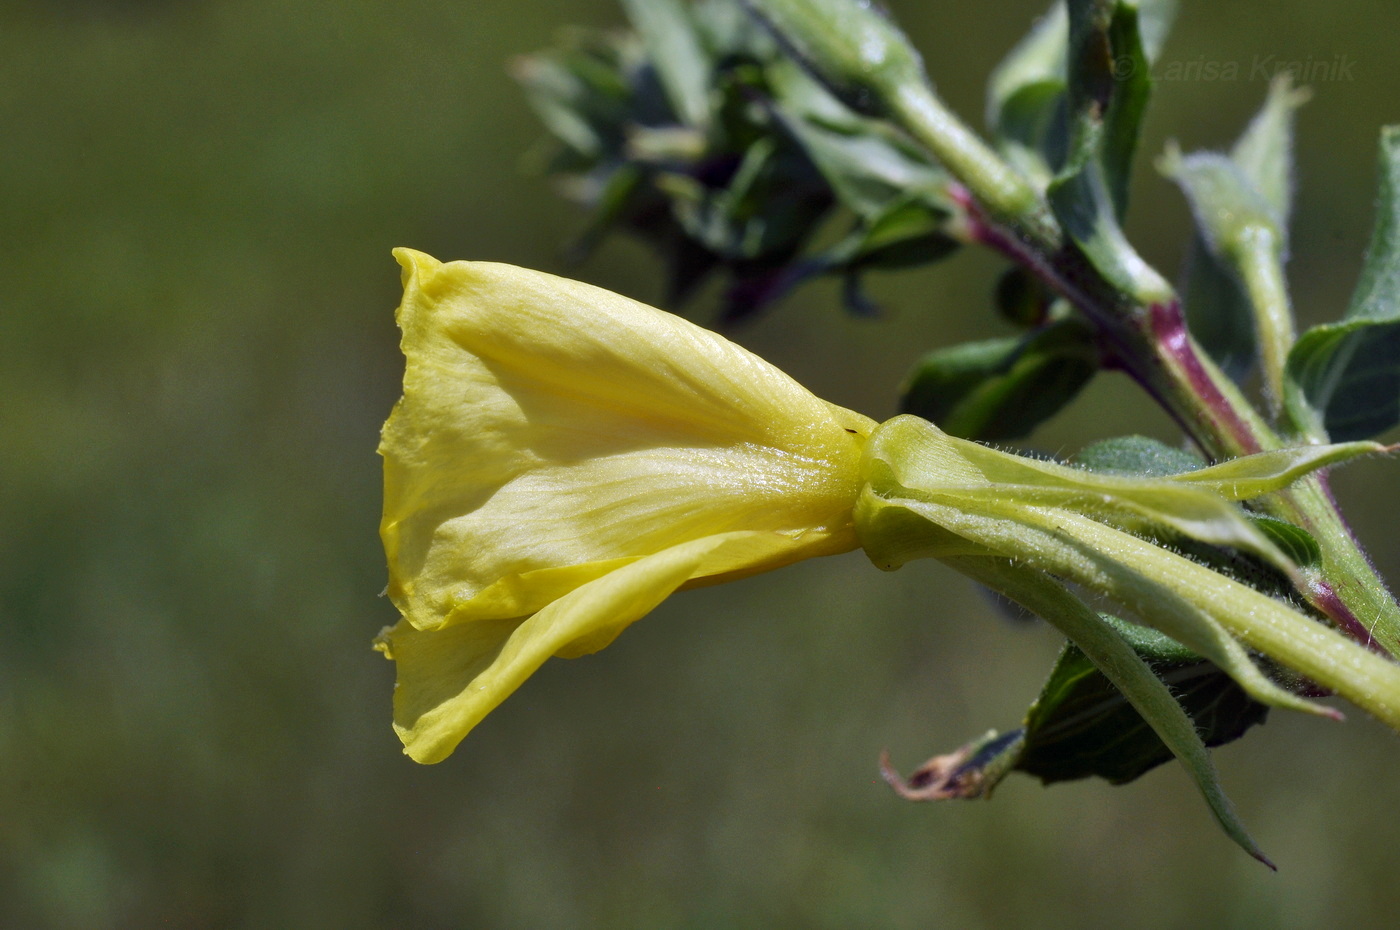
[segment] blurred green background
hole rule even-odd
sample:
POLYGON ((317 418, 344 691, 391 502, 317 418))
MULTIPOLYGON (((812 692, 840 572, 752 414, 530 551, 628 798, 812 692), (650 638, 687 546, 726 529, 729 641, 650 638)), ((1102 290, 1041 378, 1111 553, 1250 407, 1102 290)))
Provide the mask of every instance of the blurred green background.
MULTIPOLYGON (((566 272, 559 249, 581 218, 520 166, 539 130, 504 71, 509 57, 545 46, 564 24, 620 24, 612 0, 339 4, 309 0, 10 0, 0 6, 0 927, 1384 927, 1400 909, 1400 740, 1357 714, 1344 726, 1283 715, 1217 755, 1229 791, 1282 874, 1270 874, 1224 840, 1174 765, 1117 790, 1095 781, 1050 788, 1018 776, 990 803, 909 806, 877 780, 875 757, 886 746, 904 770, 989 728, 1015 726, 1059 647, 1051 631, 1003 621, 967 582, 933 565, 882 575, 856 553, 674 598, 597 657, 550 664, 438 767, 409 763, 389 727, 392 668, 368 644, 395 612, 382 598, 377 430, 398 392, 395 245, 566 272)), ((1145 153, 1174 135, 1188 148, 1227 145, 1265 94, 1253 61, 1344 57, 1355 64, 1300 113, 1300 194, 1290 272, 1305 321, 1333 318, 1344 304, 1369 231, 1376 130, 1400 117, 1399 7, 1376 0, 1241 0, 1186 6, 1164 60, 1240 63, 1238 81, 1183 80, 1159 84, 1145 153)), ((936 268, 874 281, 891 316, 876 322, 843 318, 831 286, 808 287, 736 337, 827 398, 883 418, 912 359, 932 346, 1003 332, 987 308, 998 263, 971 253, 936 268)), ((976 4, 893 2, 951 104, 977 121, 987 72, 1041 9, 1039 0, 976 4)), ((1176 437, 1124 378, 1107 375, 1033 443, 1056 453, 1123 431, 1176 437)), ((1383 572, 1400 579, 1397 463, 1369 461, 1341 473, 1337 489, 1383 572)), ((1174 272, 1188 224, 1185 206, 1143 158, 1130 228, 1150 259, 1174 272)), ((643 299, 658 299, 660 278, 643 247, 616 241, 572 274, 643 299)))

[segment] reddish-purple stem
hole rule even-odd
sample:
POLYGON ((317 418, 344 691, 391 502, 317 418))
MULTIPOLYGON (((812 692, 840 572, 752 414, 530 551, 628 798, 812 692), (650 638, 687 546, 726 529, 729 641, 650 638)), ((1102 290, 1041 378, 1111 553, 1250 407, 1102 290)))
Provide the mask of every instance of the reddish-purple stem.
POLYGON ((1150 308, 1151 337, 1160 348, 1161 352, 1175 361, 1192 391, 1227 429, 1243 454, 1262 451, 1256 436, 1221 392, 1218 385, 1206 371, 1190 338, 1180 303, 1175 299, 1166 304, 1153 304, 1150 308))
POLYGON ((1351 610, 1340 598, 1331 584, 1323 579, 1315 579, 1309 584, 1312 603, 1324 612, 1333 622, 1353 639, 1380 655, 1390 658, 1390 653, 1378 642, 1374 639, 1370 630, 1351 610))
MULTIPOLYGON (((955 183, 949 189, 950 198, 961 207, 968 241, 989 247, 1032 273, 1051 289, 1063 296, 1094 322, 1115 366, 1132 376, 1203 450, 1219 449, 1222 439, 1234 444, 1234 455, 1262 451, 1261 441, 1208 372, 1189 333, 1179 300, 1152 304, 1145 308, 1121 308, 1122 296, 1095 293, 1103 284, 1085 265, 1083 257, 1073 245, 1063 245, 1052 255, 993 221, 967 189, 955 183), (1166 364, 1175 370, 1165 381, 1183 383, 1212 424, 1192 420, 1190 412, 1170 400, 1153 368, 1166 364)), ((1319 579, 1309 584, 1308 600, 1350 637, 1383 655, 1390 655, 1328 582, 1319 579)), ((1331 501, 1330 491, 1323 480, 1324 491, 1331 501)), ((1339 520, 1341 511, 1331 502, 1339 520)))

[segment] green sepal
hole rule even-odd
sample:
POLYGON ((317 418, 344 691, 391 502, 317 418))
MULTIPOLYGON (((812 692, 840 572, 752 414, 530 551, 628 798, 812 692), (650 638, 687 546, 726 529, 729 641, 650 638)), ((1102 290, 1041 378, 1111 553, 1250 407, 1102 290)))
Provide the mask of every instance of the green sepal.
POLYGON ((901 410, 940 424, 950 434, 968 439, 1007 440, 1023 438, 1069 403, 1099 369, 1099 354, 1093 330, 1077 317, 1069 317, 1023 336, 968 343, 929 353, 918 362, 902 391, 901 410))
POLYGON ((1400 729, 1400 669, 1293 608, 1141 536, 1174 532, 1217 546, 1240 548, 1260 555, 1299 585, 1305 580, 1273 541, 1226 498, 1273 487, 1329 460, 1327 450, 1313 458, 1290 458, 1297 450, 1253 456, 1159 480, 1104 475, 1016 456, 952 437, 916 417, 900 416, 880 425, 867 441, 864 466, 867 484, 855 507, 857 536, 870 559, 890 571, 912 558, 957 556, 956 540, 1088 587, 1218 665, 1259 701, 1334 718, 1338 712, 1290 693, 1259 670, 1244 644, 1360 705, 1400 729), (919 538, 915 521, 889 514, 903 508, 939 530, 934 536, 919 538))
MULTIPOLYGON (((1098 473, 1042 460, 1013 455, 946 434, 940 428, 910 415, 883 423, 871 439, 870 454, 892 463, 892 478, 900 487, 935 493, 941 502, 956 497, 969 509, 988 508, 1000 500, 1022 506, 1070 509, 1135 533, 1172 532, 1214 545, 1244 549, 1265 559, 1287 574, 1294 570, 1290 562, 1239 508, 1224 497, 1216 481, 1191 482, 1193 472, 1165 479, 1098 473)), ((1278 480, 1273 469, 1240 468, 1225 475, 1232 488, 1251 480, 1278 480)))
POLYGON ((965 555, 989 554, 1012 560, 1012 564, 1061 575, 1097 590, 1136 613, 1140 619, 1185 644, 1231 675, 1253 698, 1268 704, 1325 716, 1337 716, 1336 712, 1290 693, 1263 674, 1226 624, 1238 628, 1260 598, 1286 612, 1288 624, 1305 623, 1311 636, 1316 624, 1247 588, 1180 555, 1068 509, 1023 503, 1017 488, 1005 496, 961 490, 931 491, 903 488, 903 496, 882 496, 873 487, 899 487, 884 462, 873 463, 872 484, 856 503, 857 530, 866 553, 878 567, 893 571, 911 559, 933 557, 946 561, 965 555), (938 529, 924 538, 918 534, 918 525, 897 511, 905 510, 938 529), (1209 593, 1209 607, 1200 600, 1209 593))
POLYGON ((1092 471, 1150 478, 1168 478, 1175 483, 1205 487, 1231 500, 1247 500, 1283 490, 1307 474, 1369 455, 1392 453, 1395 448, 1371 441, 1290 447, 1239 457, 1210 465, 1193 453, 1144 436, 1124 436, 1100 441, 1087 446, 1072 458, 1073 464, 1092 471))
POLYGON ((1177 483, 1207 487, 1231 500, 1247 500, 1283 490, 1305 475, 1367 455, 1390 453, 1394 449, 1369 440, 1325 445, 1296 446, 1238 457, 1205 467, 1176 475, 1171 480, 1177 483))
MULTIPOLYGON (((1208 466, 1203 459, 1189 451, 1143 436, 1124 436, 1100 441, 1082 449, 1070 461, 1077 466, 1106 473, 1164 478, 1201 470, 1208 466)), ((1240 582, 1284 600, 1296 599, 1297 595, 1293 580, 1276 566, 1250 553, 1208 545, 1177 534, 1159 535, 1154 538, 1196 561, 1240 582)), ((1320 569, 1321 547, 1310 533, 1288 522, 1256 513, 1245 513, 1246 518, 1294 565, 1306 575, 1320 569)), ((1289 480, 1286 473, 1274 480, 1289 480)), ((1366 451, 1379 451, 1379 447, 1369 447, 1366 451)))

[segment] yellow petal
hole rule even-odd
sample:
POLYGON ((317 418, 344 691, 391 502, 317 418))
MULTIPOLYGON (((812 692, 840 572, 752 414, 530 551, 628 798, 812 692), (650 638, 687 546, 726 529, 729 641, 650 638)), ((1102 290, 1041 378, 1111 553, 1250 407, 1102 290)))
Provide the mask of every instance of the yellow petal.
POLYGON ((745 529, 782 534, 793 543, 762 561, 710 562, 706 574, 752 572, 808 556, 855 548, 851 509, 860 484, 860 450, 873 421, 819 400, 774 367, 726 340, 679 318, 589 285, 504 265, 437 261, 419 252, 397 250, 406 282, 399 316, 407 364, 403 396, 384 429, 385 508, 382 532, 390 565, 390 594, 411 625, 426 631, 466 621, 514 618, 533 613, 570 591, 683 542, 745 529))
POLYGON ((443 760, 478 722, 554 654, 574 656, 602 648, 625 627, 645 615, 694 575, 710 573, 716 566, 770 559, 797 545, 781 533, 735 532, 689 541, 633 562, 579 587, 527 619, 476 620, 426 632, 403 621, 380 636, 380 648, 397 663, 398 679, 394 701, 395 730, 405 744, 405 752, 418 762, 431 763, 443 760))

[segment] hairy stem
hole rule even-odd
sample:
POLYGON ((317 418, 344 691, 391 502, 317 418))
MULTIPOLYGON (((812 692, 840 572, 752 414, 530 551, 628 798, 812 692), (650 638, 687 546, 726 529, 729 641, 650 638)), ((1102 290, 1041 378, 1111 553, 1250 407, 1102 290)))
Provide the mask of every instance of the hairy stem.
MULTIPOLYGON (((964 221, 968 238, 994 249, 1030 271, 1073 304, 1096 325, 1116 364, 1135 379, 1176 421, 1204 454, 1215 460, 1279 448, 1286 444, 1191 336, 1178 302, 1142 307, 1107 284, 1073 246, 1040 234, 1041 218, 1037 211, 1028 223, 1000 216, 983 204, 979 191, 969 183, 981 181, 976 175, 958 175, 966 187, 953 193, 966 210, 964 221)), ((1258 503, 1263 512, 1298 525, 1316 537, 1323 554, 1321 579, 1300 593, 1337 627, 1356 640, 1393 656, 1400 655, 1400 607, 1358 543, 1320 477, 1313 477, 1258 503)))

